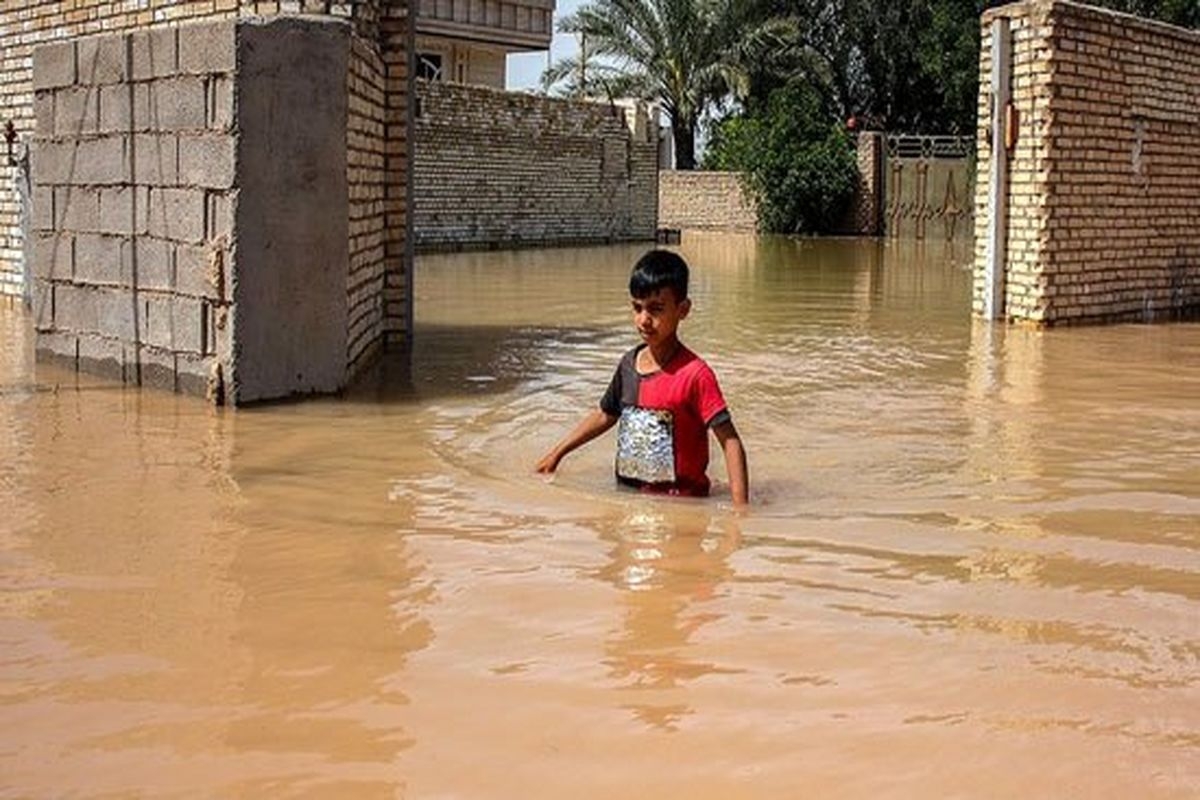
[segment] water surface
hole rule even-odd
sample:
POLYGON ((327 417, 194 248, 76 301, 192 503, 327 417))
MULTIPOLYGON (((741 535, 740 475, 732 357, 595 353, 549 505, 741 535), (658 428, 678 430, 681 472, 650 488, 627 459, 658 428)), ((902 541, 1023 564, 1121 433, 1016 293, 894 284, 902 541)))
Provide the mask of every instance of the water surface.
POLYGON ((732 514, 720 455, 714 452, 715 496, 707 501, 650 500, 612 487, 612 434, 569 457, 552 483, 531 475, 532 463, 598 399, 632 334, 624 282, 640 246, 435 256, 418 260, 416 344, 340 398, 231 411, 159 392, 131 390, 33 363, 28 317, 0 312, 0 796, 559 798, 1195 797, 1200 772, 1200 324, 1038 331, 973 324, 968 311, 970 243, 818 241, 691 234, 682 248, 696 272, 684 339, 715 366, 750 455, 754 508, 732 514))

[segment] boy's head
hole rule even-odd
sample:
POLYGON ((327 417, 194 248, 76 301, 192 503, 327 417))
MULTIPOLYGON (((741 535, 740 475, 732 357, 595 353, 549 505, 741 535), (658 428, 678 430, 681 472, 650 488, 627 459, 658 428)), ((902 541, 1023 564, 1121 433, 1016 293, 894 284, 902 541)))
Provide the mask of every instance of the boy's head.
POLYGON ((653 347, 674 347, 677 342, 677 327, 690 311, 690 301, 687 297, 689 269, 684 259, 675 253, 663 250, 651 250, 641 257, 633 268, 629 285, 635 326, 645 342, 653 347))
POLYGON ((673 292, 675 303, 682 303, 688 299, 689 268, 685 260, 676 253, 665 250, 653 249, 644 254, 635 264, 630 277, 629 288, 631 297, 638 299, 645 299, 664 289, 669 289, 673 292))

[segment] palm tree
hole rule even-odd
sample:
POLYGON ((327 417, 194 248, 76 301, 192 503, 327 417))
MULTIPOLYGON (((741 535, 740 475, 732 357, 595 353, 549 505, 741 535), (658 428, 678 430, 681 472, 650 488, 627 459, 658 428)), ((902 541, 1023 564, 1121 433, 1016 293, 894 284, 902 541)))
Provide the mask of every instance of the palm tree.
MULTIPOLYGON (((559 30, 585 36, 589 50, 581 55, 582 61, 557 65, 559 78, 582 72, 584 63, 591 74, 579 81, 581 92, 594 92, 597 80, 610 96, 618 82, 605 74, 609 69, 618 73, 621 91, 660 103, 672 120, 677 169, 695 169, 695 136, 701 115, 710 104, 729 95, 739 96, 746 88, 746 65, 759 53, 777 49, 785 43, 787 23, 768 17, 763 0, 594 0, 560 21, 559 30), (608 68, 593 67, 588 60, 595 56, 608 61, 608 68)), ((551 68, 544 77, 553 81, 556 68, 551 68)))

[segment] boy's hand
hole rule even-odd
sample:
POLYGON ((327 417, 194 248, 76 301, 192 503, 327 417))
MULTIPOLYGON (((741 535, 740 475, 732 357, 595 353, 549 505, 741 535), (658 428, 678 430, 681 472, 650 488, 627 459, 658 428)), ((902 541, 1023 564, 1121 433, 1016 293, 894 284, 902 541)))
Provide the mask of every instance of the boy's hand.
POLYGON ((556 453, 552 451, 543 456, 535 465, 535 472, 539 474, 552 474, 556 471, 560 458, 556 453))
POLYGON ((562 458, 583 444, 595 438, 616 424, 618 417, 610 416, 597 407, 589 412, 565 438, 537 462, 534 470, 539 474, 553 474, 562 458))

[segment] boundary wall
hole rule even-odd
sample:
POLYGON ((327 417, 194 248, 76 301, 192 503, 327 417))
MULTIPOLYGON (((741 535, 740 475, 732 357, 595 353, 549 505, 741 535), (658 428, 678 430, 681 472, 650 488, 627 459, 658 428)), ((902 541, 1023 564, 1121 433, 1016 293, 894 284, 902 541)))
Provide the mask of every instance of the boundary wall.
POLYGON ((176 26, 63 41, 35 48, 32 74, 36 128, 31 155, 33 302, 37 354, 130 382, 198 393, 235 404, 342 388, 400 326, 388 292, 404 282, 389 280, 388 213, 405 218, 406 200, 389 207, 388 61, 343 20, 285 15, 176 26))
POLYGON ((743 189, 740 173, 720 171, 687 171, 672 170, 661 172, 658 205, 658 225, 664 228, 684 230, 690 229, 707 230, 756 231, 758 224, 754 202, 743 189))
MULTIPOLYGON (((35 134, 34 47, 98 34, 124 32, 141 32, 168 30, 184 22, 227 20, 263 16, 304 14, 349 21, 355 36, 347 78, 349 94, 347 143, 352 267, 348 282, 351 333, 350 362, 357 369, 380 345, 404 340, 411 324, 411 302, 407 285, 412 253, 408 219, 409 193, 407 174, 410 157, 409 63, 412 39, 405 0, 147 0, 119 3, 108 0, 15 0, 0 11, 0 125, 11 121, 16 134, 15 157, 20 163, 35 134)), ((23 168, 0 158, 0 296, 13 300, 32 290, 32 243, 21 233, 33 212, 21 199, 30 193, 23 168)))
MULTIPOLYGON (((693 230, 757 231, 757 214, 753 198, 744 189, 739 172, 697 170, 693 171, 665 170, 659 174, 658 225, 663 229, 693 230)), ((883 166, 885 155, 882 133, 864 132, 856 136, 856 155, 858 170, 858 184, 854 198, 838 231, 845 235, 877 236, 883 234, 884 196, 883 166)))
MULTIPOLYGON (((1008 18, 1012 41, 1012 94, 1016 139, 1009 156, 1005 243, 1003 317, 1046 325, 1125 320, 1153 321, 1195 312, 1200 305, 1200 33, 1061 0, 1030 0, 993 9, 983 14, 977 175, 988 175, 992 160, 990 82, 992 59, 992 20, 1008 18)), ((974 307, 977 314, 985 310, 989 181, 978 180, 975 200, 976 252, 974 307)))
POLYGON ((657 116, 641 104, 632 108, 506 92, 484 87, 417 80, 413 185, 415 196, 413 211, 414 240, 417 251, 428 251, 596 243, 655 239, 658 186, 657 116))

